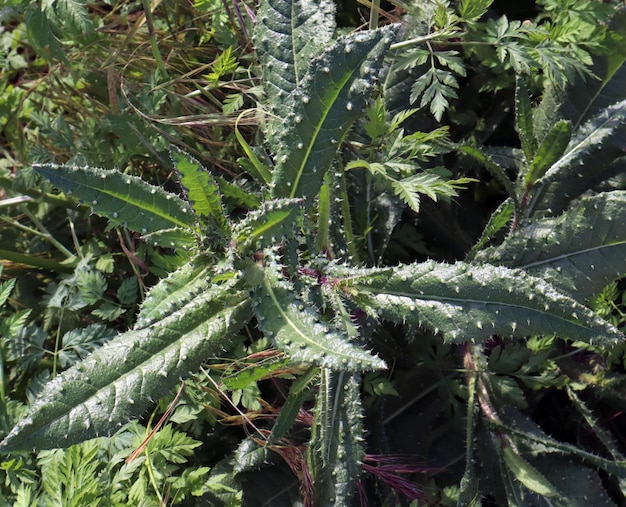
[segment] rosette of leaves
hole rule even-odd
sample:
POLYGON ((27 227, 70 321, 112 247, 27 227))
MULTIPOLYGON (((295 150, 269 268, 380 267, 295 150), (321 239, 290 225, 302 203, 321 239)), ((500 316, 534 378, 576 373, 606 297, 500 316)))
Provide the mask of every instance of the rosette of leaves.
MULTIPOLYGON (((387 368, 368 340, 383 321, 418 326, 433 332, 442 342, 481 344, 495 335, 522 339, 534 335, 555 336, 608 348, 622 341, 620 332, 586 307, 569 285, 549 277, 552 268, 576 285, 584 277, 599 277, 590 262, 557 263, 559 259, 580 254, 577 241, 558 245, 549 238, 534 239, 531 234, 551 218, 527 216, 528 223, 517 232, 531 238, 527 248, 548 253, 547 262, 503 262, 508 246, 501 255, 487 253, 470 261, 448 264, 431 261, 398 266, 365 268, 349 242, 355 235, 336 154, 352 125, 363 116, 396 31, 394 26, 354 33, 335 39, 332 4, 295 0, 265 0, 258 9, 255 39, 266 97, 264 127, 271 165, 265 164, 241 138, 250 159, 243 165, 256 178, 258 206, 239 198, 236 205, 250 207, 245 217, 235 220, 226 213, 226 200, 242 195, 233 185, 216 177, 193 158, 175 149, 171 153, 185 199, 129 175, 93 168, 41 165, 35 169, 61 190, 88 205, 115 224, 137 232, 156 245, 189 250, 190 261, 151 289, 133 327, 51 381, 30 408, 29 414, 0 442, 0 451, 66 446, 113 432, 130 419, 139 418, 148 406, 222 350, 246 324, 252 323, 294 362, 310 365, 306 376, 294 384, 268 440, 274 443, 289 431, 309 393, 314 391, 314 418, 305 461, 314 496, 306 500, 321 505, 349 505, 361 472, 365 433, 359 387, 362 372, 387 368)), ((605 201, 623 202, 623 193, 613 192, 586 206, 576 221, 576 231, 583 236, 598 227, 605 201)), ((513 444, 503 451, 506 468, 520 484, 538 493, 540 487, 523 473, 531 470, 513 444)), ((608 236, 622 255, 626 229, 615 224, 608 235, 598 233, 584 251, 603 250, 608 236)), ((464 498, 477 487, 471 465, 475 451, 469 446, 464 498)), ((486 234, 506 224, 516 209, 510 207, 497 213, 486 234)), ((602 266, 602 280, 618 276, 621 266, 602 266)), ((251 456, 239 465, 239 472, 259 465, 251 456)), ((253 441, 245 440, 238 455, 252 454, 253 441)), ((604 459, 607 471, 614 473, 620 466, 604 459)), ((427 180, 419 192, 429 195, 427 180)))

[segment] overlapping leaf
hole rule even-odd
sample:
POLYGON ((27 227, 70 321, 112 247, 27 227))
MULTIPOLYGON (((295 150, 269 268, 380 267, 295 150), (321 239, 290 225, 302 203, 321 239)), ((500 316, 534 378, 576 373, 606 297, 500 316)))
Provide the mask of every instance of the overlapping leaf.
POLYGON ((370 313, 390 321, 416 323, 443 335, 446 340, 456 342, 483 341, 494 335, 521 337, 533 335, 555 335, 576 340, 612 346, 622 339, 621 333, 578 302, 558 292, 542 279, 531 276, 523 271, 490 265, 476 265, 464 263, 448 264, 426 262, 392 268, 365 270, 344 270, 338 267, 331 271, 331 276, 345 279, 346 289, 352 293, 355 303, 370 313))
POLYGON ((558 217, 539 219, 524 225, 499 246, 484 250, 477 255, 476 259, 506 266, 522 268, 534 276, 548 280, 551 284, 580 301, 584 301, 611 281, 626 273, 626 191, 614 191, 585 199, 558 217))
POLYGON ((320 314, 299 298, 291 284, 285 280, 281 280, 278 272, 280 268, 272 264, 264 269, 263 279, 260 286, 253 292, 253 305, 259 328, 295 361, 301 361, 325 367, 351 371, 379 369, 385 367, 384 361, 358 346, 350 342, 347 336, 329 323, 323 321, 320 314))
POLYGON ((283 101, 286 112, 276 133, 277 143, 269 143, 275 157, 272 192, 274 197, 303 197, 311 199, 318 191, 335 154, 333 147, 342 142, 353 122, 360 116, 371 94, 384 55, 392 40, 394 27, 379 30, 353 33, 337 40, 318 57, 311 62, 308 73, 300 85, 283 101))
POLYGON ((0 451, 4 452, 17 449, 65 447, 93 437, 111 434, 122 424, 136 417, 156 399, 168 392, 175 384, 198 368, 209 355, 221 349, 228 340, 244 323, 249 314, 249 299, 247 294, 216 285, 177 311, 152 326, 123 333, 78 364, 62 373, 46 386, 26 417, 20 421, 0 444, 0 451))

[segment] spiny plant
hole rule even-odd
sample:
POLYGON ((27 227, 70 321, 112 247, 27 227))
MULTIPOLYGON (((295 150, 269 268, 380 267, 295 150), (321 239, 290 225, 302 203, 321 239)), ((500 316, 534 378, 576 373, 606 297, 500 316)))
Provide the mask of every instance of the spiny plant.
MULTIPOLYGON (((581 105, 559 89, 549 90, 535 117, 543 120, 534 125, 531 103, 520 80, 516 112, 525 165, 515 181, 481 148, 467 145, 460 150, 487 166, 511 196, 494 214, 476 248, 465 261, 450 264, 432 261, 387 267, 367 253, 368 220, 361 229, 352 215, 348 193, 355 183, 343 161, 359 147, 353 138, 341 157, 337 156, 354 123, 367 117, 367 106, 398 28, 393 25, 334 38, 333 7, 329 2, 265 0, 258 9, 254 38, 265 95, 263 122, 268 155, 239 138, 249 159, 243 163, 256 190, 251 193, 215 176, 189 155, 173 148, 170 156, 178 173, 183 197, 119 171, 51 164, 35 165, 37 172, 115 224, 140 233, 151 245, 187 250, 191 259, 152 288, 140 309, 135 325, 53 379, 0 444, 0 452, 65 447, 96 437, 111 435, 229 345, 245 325, 253 326, 305 372, 292 386, 285 404, 264 439, 246 437, 235 454, 234 471, 243 472, 262 465, 269 449, 278 449, 313 393, 313 417, 306 451, 288 458, 300 475, 305 502, 318 505, 350 505, 367 451, 360 389, 363 373, 388 367, 374 349, 376 332, 387 322, 433 335, 440 343, 460 345, 468 378, 466 470, 457 495, 459 505, 477 505, 488 491, 513 506, 525 498, 547 497, 557 505, 577 505, 580 489, 570 492, 570 478, 588 486, 595 466, 621 481, 626 477, 623 457, 609 439, 598 433, 611 456, 602 457, 551 437, 515 410, 500 406, 483 345, 496 337, 514 344, 532 336, 566 339, 580 348, 609 350, 624 341, 621 332, 584 305, 587 298, 623 272, 625 231, 619 218, 626 195, 612 186, 592 196, 580 197, 608 180, 614 172, 577 176, 580 164, 621 130, 624 105, 607 91, 619 80, 617 74, 581 87, 599 86, 570 128, 551 113, 548 104, 581 105), (564 479, 552 473, 566 456, 580 461, 564 479), (497 476, 503 480, 496 488, 488 479, 497 476)), ((392 176, 401 158, 416 155, 411 144, 381 162, 365 150, 360 165, 389 181, 410 205, 419 193, 450 199, 457 183, 433 171, 423 178, 424 168, 414 160, 414 182, 401 165, 400 180, 392 176)), ((395 117, 378 135, 406 142, 395 117)))

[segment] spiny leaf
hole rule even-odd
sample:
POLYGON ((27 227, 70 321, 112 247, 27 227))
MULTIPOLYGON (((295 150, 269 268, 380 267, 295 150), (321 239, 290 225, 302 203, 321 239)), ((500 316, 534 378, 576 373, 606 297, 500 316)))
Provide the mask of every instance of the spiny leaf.
MULTIPOLYGON (((135 330, 142 329, 171 315, 176 312, 210 289, 215 275, 213 269, 199 258, 184 265, 162 280, 150 290, 142 305, 134 327, 135 330)), ((233 278, 234 272, 226 278, 233 278)))
POLYGON ((276 165, 274 169, 272 195, 276 197, 304 197, 311 200, 316 196, 338 148, 353 122, 360 117, 369 99, 385 53, 391 43, 395 26, 377 30, 354 33, 340 38, 311 63, 308 74, 301 84, 284 102, 287 111, 277 132, 277 142, 269 144, 275 155, 276 165))
POLYGON ((484 248, 494 236, 505 229, 511 222, 514 216, 515 209, 512 199, 507 199, 493 212, 481 236, 472 249, 470 253, 466 256, 466 260, 469 261, 474 259, 476 254, 484 248))
POLYGON ((528 171, 525 176, 524 182, 527 187, 532 187, 538 179, 542 177, 563 155, 571 139, 571 124, 563 120, 557 123, 550 131, 543 140, 530 164, 528 171))
POLYGON ((584 199, 557 218, 538 219, 523 225, 500 245, 483 251, 476 256, 476 260, 512 267, 521 268, 532 275, 543 279, 582 302, 601 290, 605 285, 623 275, 626 270, 626 191, 615 191, 584 199))
POLYGON ((180 182, 182 186, 186 191, 188 199, 192 205, 192 207, 196 214, 201 217, 212 217, 214 222, 209 225, 219 227, 220 231, 224 236, 228 236, 229 232, 229 227, 222 201, 219 186, 211 174, 196 160, 173 145, 170 150, 170 155, 178 173, 180 174, 180 182))
POLYGON ((509 447, 505 447, 503 450, 504 459, 507 466, 517 479, 527 488, 545 497, 561 496, 554 486, 540 473, 525 460, 509 447))
POLYGON ((307 457, 310 471, 315 487, 317 505, 349 505, 352 497, 364 455, 363 438, 364 430, 362 421, 363 417, 360 396, 360 381, 356 374, 350 374, 344 371, 336 372, 324 367, 322 371, 315 409, 315 419, 312 430, 311 442, 308 448, 307 457))
POLYGON ((302 208, 302 199, 278 199, 264 202, 260 209, 251 212, 233 228, 233 236, 240 252, 251 248, 258 250, 275 245, 285 237, 292 235, 300 212, 302 208))
POLYGON ((595 170, 593 166, 593 159, 600 150, 601 145, 613 136, 623 126, 626 116, 626 99, 610 106, 593 117, 575 131, 570 143, 564 153, 536 183, 532 204, 529 208, 529 212, 545 211, 555 214, 566 208, 568 203, 589 188, 589 183, 595 181, 594 175, 585 172, 595 170))
POLYGON ((182 378, 197 369, 210 354, 219 351, 245 322, 249 314, 249 299, 246 294, 219 285, 213 287, 174 313, 150 327, 126 332, 111 341, 80 363, 66 371, 47 384, 27 416, 19 422, 0 444, 0 452, 37 448, 42 449, 68 446, 96 436, 109 435, 130 419, 138 417, 154 401, 166 393, 182 378))
POLYGON ((556 335, 566 338, 611 346, 621 341, 623 337, 621 333, 581 304, 557 291, 542 279, 531 276, 523 271, 488 265, 474 265, 460 262, 452 265, 431 262, 391 268, 365 270, 332 268, 328 275, 344 280, 345 290, 350 292, 355 303, 369 313, 394 322, 410 322, 425 326, 452 342, 483 341, 494 335, 521 337, 536 335, 556 335))
POLYGON ((532 108, 528 90, 522 78, 518 76, 516 83, 515 109, 516 117, 516 128, 518 132, 525 157, 527 162, 534 159, 537 147, 537 143, 534 132, 532 113, 532 108))
POLYGON ((195 229, 195 221, 192 211, 187 203, 175 195, 165 191, 160 187, 148 184, 140 178, 123 174, 117 171, 86 167, 82 168, 62 165, 47 164, 33 166, 37 171, 55 186, 67 194, 71 194, 84 203, 92 207, 95 212, 107 218, 116 225, 120 225, 142 234, 146 234, 172 228, 195 229))
MULTIPOLYGON (((259 328, 295 361, 301 361, 335 369, 352 371, 385 368, 385 363, 362 348, 350 342, 346 335, 322 319, 320 314, 299 299, 290 283, 281 279, 278 272, 279 268, 270 261, 270 265, 265 267, 262 284, 253 293, 253 304, 259 328)), ((269 261, 268 255, 265 261, 269 261)))
POLYGON ((273 113, 281 117, 287 110, 282 100, 301 84, 311 59, 319 55, 324 47, 331 39, 335 29, 334 14, 335 8, 332 2, 325 0, 316 1, 302 0, 267 0, 260 3, 254 34, 255 49, 261 60, 265 90, 273 113))

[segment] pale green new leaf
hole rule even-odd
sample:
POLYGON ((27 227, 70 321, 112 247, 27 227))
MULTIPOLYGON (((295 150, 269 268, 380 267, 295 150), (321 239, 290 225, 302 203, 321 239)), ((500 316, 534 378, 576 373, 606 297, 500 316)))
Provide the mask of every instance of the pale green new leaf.
POLYGON ((531 160, 529 169, 524 178, 525 186, 532 187, 539 178, 543 177, 546 172, 562 157, 571 139, 571 124, 563 120, 557 123, 548 133, 539 146, 533 159, 531 160))
POLYGON ((563 154, 536 183, 535 187, 537 191, 533 197, 532 205, 530 211, 544 211, 556 213, 566 208, 569 202, 580 195, 589 188, 589 182, 595 181, 594 174, 586 174, 586 171, 595 171, 593 160, 603 143, 607 141, 620 130, 624 123, 626 115, 626 99, 608 107, 597 114, 575 131, 567 148, 563 154))
POLYGON ((213 221, 209 225, 219 227, 221 233, 227 237, 229 233, 229 226, 223 205, 219 186, 208 170, 192 157, 173 145, 170 150, 170 156, 180 176, 180 182, 186 193, 193 210, 199 217, 212 217, 213 221))
POLYGON ((275 142, 270 139, 270 147, 275 156, 272 195, 276 197, 305 198, 312 200, 318 193, 326 172, 329 168, 336 153, 333 146, 338 148, 355 120, 360 117, 372 94, 374 85, 386 51, 393 38, 395 27, 391 26, 376 30, 353 33, 338 39, 318 57, 314 59, 304 80, 284 101, 286 112, 277 130, 275 142))
POLYGON ((543 279, 580 301, 584 301, 626 272, 626 191, 615 191, 584 199, 558 217, 538 219, 523 225, 499 246, 484 250, 476 256, 476 260, 522 269, 535 276, 543 279))
POLYGON ((64 192, 73 196, 90 207, 98 214, 107 218, 113 223, 143 234, 147 234, 171 228, 196 229, 195 218, 189 204, 174 194, 167 192, 160 187, 147 183, 140 178, 123 174, 117 171, 86 167, 78 167, 49 164, 33 166, 36 170, 56 187, 64 192))
POLYGON ((364 270, 333 268, 329 274, 344 280, 346 291, 350 293, 355 303, 370 314, 398 323, 409 322, 420 325, 443 335, 444 339, 454 342, 483 341, 496 334, 505 337, 525 337, 533 335, 557 335, 564 338, 611 346, 622 340, 622 334, 583 305, 560 293, 543 279, 531 276, 522 270, 490 265, 478 265, 463 263, 445 264, 430 262, 387 268, 364 270))
POLYGON ((136 417, 154 401, 168 392, 172 387, 198 368, 211 354, 220 351, 247 320, 250 309, 247 293, 234 290, 229 286, 214 285, 202 294, 162 320, 149 327, 123 333, 73 367, 67 370, 47 384, 25 418, 20 421, 0 444, 0 451, 65 447, 98 436, 110 435, 130 419, 136 417))

